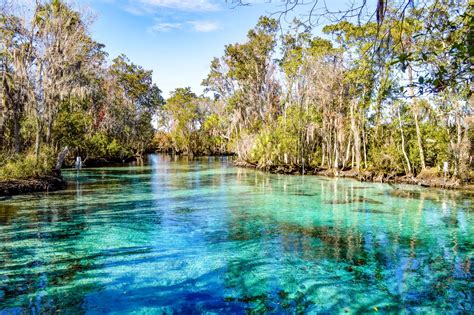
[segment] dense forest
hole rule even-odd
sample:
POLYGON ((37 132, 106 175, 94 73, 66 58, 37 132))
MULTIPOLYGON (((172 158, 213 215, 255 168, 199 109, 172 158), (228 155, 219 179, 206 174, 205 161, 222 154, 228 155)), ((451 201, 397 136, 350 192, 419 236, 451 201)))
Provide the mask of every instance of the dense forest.
POLYGON ((233 152, 245 164, 268 170, 306 170, 325 169, 337 174, 339 170, 370 171, 378 174, 436 176, 441 175, 444 162, 448 162, 449 174, 459 179, 472 178, 472 104, 473 13, 473 7, 464 1, 443 0, 423 3, 417 7, 411 0, 404 8, 386 6, 376 20, 353 24, 346 19, 322 27, 322 36, 314 36, 311 27, 307 23, 296 20, 282 34, 281 21, 267 17, 261 17, 256 27, 250 30, 246 42, 227 45, 223 56, 212 61, 209 76, 202 82, 207 91, 213 93, 214 98, 197 97, 188 89, 177 89, 160 113, 162 129, 154 139, 159 149, 190 154, 203 154, 233 152))
POLYGON ((205 95, 197 95, 189 88, 177 88, 165 102, 158 87, 152 82, 152 73, 133 63, 124 54, 109 62, 104 46, 91 38, 85 17, 61 0, 53 0, 37 5, 29 19, 21 18, 7 3, 0 8, 0 67, 2 75, 0 117, 0 178, 22 177, 45 172, 54 164, 57 154, 68 147, 70 163, 79 154, 86 162, 127 160, 153 150, 188 155, 219 154, 236 154, 239 162, 266 170, 291 169, 299 172, 322 169, 337 173, 342 170, 367 171, 383 174, 419 176, 441 175, 444 163, 448 161, 449 175, 465 181, 472 179, 473 131, 472 107, 473 7, 465 1, 453 0, 425 1, 420 4, 410 1, 402 8, 394 1, 379 1, 375 18, 364 22, 351 18, 342 18, 316 31, 308 23, 298 20, 282 27, 282 20, 263 16, 249 33, 245 42, 226 45, 224 56, 212 60, 208 77, 203 80, 205 95))
POLYGON ((90 160, 119 160, 142 155, 149 147, 154 131, 151 123, 154 115, 163 103, 160 90, 152 81, 152 73, 133 63, 124 55, 117 57, 109 65, 103 45, 94 41, 89 34, 89 26, 84 17, 61 0, 53 0, 42 4, 37 4, 29 19, 21 18, 15 14, 18 8, 5 2, 0 14, 0 67, 1 71, 0 142, 0 177, 26 177, 47 172, 55 162, 56 153, 68 146, 70 159, 80 154, 86 164, 90 160))

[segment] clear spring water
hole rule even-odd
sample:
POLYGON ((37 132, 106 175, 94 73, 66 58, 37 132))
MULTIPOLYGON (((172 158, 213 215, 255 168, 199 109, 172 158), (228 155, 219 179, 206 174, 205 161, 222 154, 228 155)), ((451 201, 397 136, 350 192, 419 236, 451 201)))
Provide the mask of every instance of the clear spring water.
POLYGON ((208 158, 191 161, 176 160, 154 154, 144 166, 91 169, 64 173, 71 184, 66 191, 17 197, 0 203, 0 313, 234 313, 353 313, 380 312, 472 313, 474 309, 473 286, 474 222, 473 195, 459 192, 403 187, 396 189, 388 185, 318 177, 273 175, 234 167, 224 158, 208 158))

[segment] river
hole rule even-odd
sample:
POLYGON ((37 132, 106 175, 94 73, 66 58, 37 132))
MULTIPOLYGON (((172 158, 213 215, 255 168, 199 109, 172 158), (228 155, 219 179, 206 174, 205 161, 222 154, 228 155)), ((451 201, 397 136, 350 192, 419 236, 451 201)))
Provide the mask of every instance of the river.
POLYGON ((228 158, 202 158, 189 161, 161 155, 151 155, 144 165, 88 169, 64 172, 70 184, 66 191, 20 196, 0 203, 0 313, 171 313, 292 313, 299 312, 316 313, 409 312, 446 313, 473 312, 474 238, 474 222, 473 195, 460 192, 378 184, 322 177, 277 175, 233 167, 228 158))

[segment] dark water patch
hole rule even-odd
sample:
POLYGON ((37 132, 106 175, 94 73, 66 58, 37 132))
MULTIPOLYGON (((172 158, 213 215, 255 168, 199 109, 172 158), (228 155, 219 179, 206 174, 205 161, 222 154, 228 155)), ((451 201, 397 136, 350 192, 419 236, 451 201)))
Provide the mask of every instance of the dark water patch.
POLYGON ((382 202, 374 199, 362 197, 358 197, 357 199, 356 197, 356 202, 372 204, 382 205, 384 203, 382 202))
POLYGON ((79 177, 83 176, 92 177, 99 177, 109 175, 113 177, 114 176, 130 174, 149 174, 150 168, 148 167, 112 167, 108 168, 104 167, 102 168, 84 168, 78 172, 74 170, 66 169, 68 170, 63 171, 64 175, 71 177, 79 177))
MULTIPOLYGON (((422 189, 418 190, 410 189, 392 189, 382 192, 381 192, 376 195, 387 197, 406 199, 429 200, 435 202, 440 202, 444 199, 448 198, 455 201, 454 195, 449 195, 443 196, 445 195, 439 193, 436 189, 430 190, 432 189, 422 189)), ((463 197, 462 200, 466 200, 463 197)))
POLYGON ((326 177, 320 176, 316 176, 317 180, 323 182, 330 182, 332 179, 326 177))
MULTIPOLYGON (((6 261, 4 262, 9 271, 17 273, 16 277, 20 278, 25 275, 38 275, 34 272, 34 268, 41 267, 53 270, 57 267, 62 270, 64 266, 71 266, 78 265, 81 261, 86 262, 93 262, 99 260, 104 260, 108 258, 116 258, 148 254, 153 253, 152 248, 146 247, 132 247, 130 248, 123 248, 115 249, 93 253, 82 252, 76 251, 72 253, 73 249, 69 249, 70 255, 66 257, 54 258, 42 260, 32 260, 26 263, 21 263, 17 264, 6 261), (25 270, 24 274, 18 274, 17 271, 25 270)), ((5 254, 5 250, 0 250, 0 254, 5 254)), ((33 255, 32 251, 28 255, 33 255)), ((126 260, 122 263, 126 264, 126 260)), ((97 266, 98 269, 101 266, 97 266)))
POLYGON ((326 201, 323 203, 330 205, 335 205, 346 204, 350 204, 354 202, 354 200, 352 199, 337 199, 339 200, 334 200, 326 201))
MULTIPOLYGON (((230 241, 251 241, 257 239, 263 238, 270 235, 270 233, 275 232, 275 230, 266 228, 261 226, 253 226, 251 223, 245 222, 236 223, 238 222, 232 224, 229 228, 228 239, 230 241)), ((255 220, 255 216, 250 215, 246 216, 249 220, 255 220)))
POLYGON ((300 196, 313 197, 318 196, 318 194, 316 193, 312 193, 301 191, 298 191, 294 192, 288 194, 290 195, 300 196))
POLYGON ((394 212, 392 211, 386 211, 377 209, 365 208, 358 208, 360 209, 356 209, 352 210, 352 211, 360 213, 375 214, 394 214, 394 212))
POLYGON ((3 224, 9 224, 16 215, 19 209, 19 207, 18 206, 2 203, 0 203, 0 223, 3 224))
POLYGON ((420 199, 422 195, 421 191, 410 190, 392 189, 387 191, 378 193, 379 196, 388 196, 397 198, 401 198, 420 199))
POLYGON ((62 242, 71 238, 77 237, 81 235, 82 231, 86 229, 87 227, 85 223, 78 223, 80 224, 68 225, 68 229, 64 229, 59 227, 54 230, 46 231, 38 231, 41 229, 35 229, 31 232, 19 233, 11 237, 11 241, 19 242, 23 241, 40 239, 46 242, 62 242))
POLYGON ((243 191, 238 193, 240 194, 238 195, 257 195, 261 194, 261 192, 255 191, 243 191))
POLYGON ((458 227, 459 223, 459 221, 456 217, 450 216, 446 217, 444 217, 440 220, 443 222, 449 227, 458 227))
POLYGON ((199 209, 188 207, 177 207, 179 208, 175 208, 174 211, 177 214, 189 214, 193 213, 199 209))
POLYGON ((68 190, 49 192, 48 195, 53 196, 58 196, 61 198, 67 197, 91 195, 97 192, 97 190, 87 189, 79 189, 81 190, 73 189, 69 189, 68 190))
POLYGON ((105 190, 111 191, 120 190, 124 185, 128 185, 130 182, 126 180, 103 180, 99 181, 82 182, 79 184, 82 190, 83 189, 84 189, 92 191, 97 191, 107 189, 105 190))
POLYGON ((325 201, 325 204, 339 205, 342 204, 363 203, 370 204, 375 204, 380 205, 384 203, 382 202, 374 199, 358 196, 360 197, 341 199, 333 200, 329 201, 325 201))

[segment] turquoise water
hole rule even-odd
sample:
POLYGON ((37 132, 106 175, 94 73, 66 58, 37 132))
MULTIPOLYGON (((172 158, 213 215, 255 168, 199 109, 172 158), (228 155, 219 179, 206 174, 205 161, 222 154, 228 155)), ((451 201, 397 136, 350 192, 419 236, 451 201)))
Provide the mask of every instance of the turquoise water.
POLYGON ((66 191, 17 197, 0 203, 0 313, 232 313, 397 313, 470 313, 474 311, 473 285, 474 223, 473 195, 459 192, 403 187, 396 189, 388 185, 318 177, 273 175, 234 167, 224 157, 188 161, 153 155, 145 165, 83 170, 78 176, 72 170, 65 174, 71 184, 66 191))

